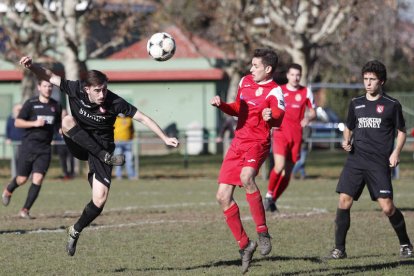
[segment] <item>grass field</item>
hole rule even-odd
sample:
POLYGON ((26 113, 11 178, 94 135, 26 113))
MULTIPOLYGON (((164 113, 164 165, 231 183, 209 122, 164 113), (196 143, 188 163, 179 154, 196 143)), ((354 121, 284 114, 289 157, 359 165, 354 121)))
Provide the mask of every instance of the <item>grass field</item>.
MULTIPOLYGON (((74 223, 90 198, 90 189, 84 177, 65 182, 57 179, 58 168, 52 168, 31 213, 36 219, 30 221, 21 219, 17 216, 26 195, 28 186, 17 189, 8 208, 0 206, 0 275, 240 275, 240 259, 236 243, 226 225, 221 210, 215 201, 216 177, 220 164, 220 156, 210 156, 190 157, 189 168, 183 168, 183 157, 174 155, 159 157, 145 157, 141 159, 140 173, 142 177, 139 181, 114 181, 107 204, 101 216, 89 227, 82 232, 74 258, 67 256, 64 250, 66 235, 64 228, 74 223)), ((248 275, 414 275, 414 259, 402 260, 398 257, 399 244, 391 225, 365 190, 360 201, 355 203, 351 213, 351 228, 348 234, 347 247, 348 259, 337 261, 324 261, 324 257, 333 246, 334 224, 337 196, 334 190, 345 157, 344 153, 318 152, 310 153, 307 170, 310 177, 306 180, 292 180, 291 184, 278 203, 279 213, 267 217, 274 249, 268 257, 261 257, 257 251, 248 275)), ((401 179, 394 181, 395 203, 404 213, 409 234, 414 240, 414 187, 412 183, 414 168, 412 155, 406 153, 401 168, 401 179)), ((236 194, 245 228, 251 238, 257 239, 243 189, 237 189, 236 194)), ((2 184, 7 182, 7 169, 3 167, 0 171, 2 184)), ((258 176, 258 183, 264 193, 267 182, 258 176)))

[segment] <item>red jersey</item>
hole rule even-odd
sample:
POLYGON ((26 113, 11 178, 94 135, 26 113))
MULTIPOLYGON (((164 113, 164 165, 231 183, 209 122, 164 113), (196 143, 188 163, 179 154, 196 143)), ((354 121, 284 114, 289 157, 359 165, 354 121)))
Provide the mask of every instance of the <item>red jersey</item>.
POLYGON ((283 121, 280 129, 297 128, 301 128, 300 122, 304 118, 304 114, 306 109, 306 107, 311 108, 315 108, 314 97, 313 99, 313 94, 310 88, 305 87, 301 86, 295 91, 289 90, 286 84, 281 86, 283 93, 285 104, 285 113, 283 121))
POLYGON ((224 112, 230 115, 239 117, 235 133, 235 138, 243 139, 245 141, 254 141, 263 140, 268 141, 270 138, 270 129, 275 126, 280 126, 284 113, 285 107, 282 90, 273 80, 258 84, 253 80, 252 75, 247 75, 240 80, 236 101, 230 104, 222 103, 219 108, 224 112), (272 119, 267 122, 263 120, 262 115, 263 108, 272 108, 272 119))

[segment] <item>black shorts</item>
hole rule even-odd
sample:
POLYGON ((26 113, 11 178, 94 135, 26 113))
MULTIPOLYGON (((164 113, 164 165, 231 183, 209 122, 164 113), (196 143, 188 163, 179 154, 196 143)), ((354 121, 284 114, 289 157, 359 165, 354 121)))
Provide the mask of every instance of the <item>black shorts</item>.
POLYGON ((356 201, 358 200, 366 184, 367 186, 372 200, 375 201, 379 198, 393 198, 393 191, 391 179, 391 171, 390 167, 381 169, 380 168, 374 169, 363 169, 347 164, 346 164, 342 171, 337 185, 336 192, 339 193, 344 193, 352 197, 356 201))
POLYGON ((69 150, 75 158, 85 161, 87 160, 89 165, 89 174, 88 179, 90 184, 92 185, 93 176, 94 174, 96 179, 109 188, 111 183, 112 171, 112 166, 106 164, 100 160, 95 156, 91 154, 85 149, 80 146, 67 136, 63 135, 66 144, 69 150))
POLYGON ((22 176, 29 177, 32 172, 40 173, 45 175, 49 167, 51 159, 51 153, 49 149, 49 153, 45 152, 39 153, 33 153, 20 147, 20 151, 18 156, 17 165, 17 175, 22 176))

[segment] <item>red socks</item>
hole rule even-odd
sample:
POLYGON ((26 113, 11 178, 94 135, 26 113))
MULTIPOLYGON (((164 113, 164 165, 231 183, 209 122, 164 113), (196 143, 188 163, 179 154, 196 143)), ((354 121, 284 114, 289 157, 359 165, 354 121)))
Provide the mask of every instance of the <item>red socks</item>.
POLYGON ((281 177, 281 174, 276 174, 276 172, 272 169, 269 176, 268 189, 268 193, 273 193, 277 184, 281 177))
POLYGON ((290 175, 285 175, 282 177, 280 177, 279 181, 276 186, 274 190, 273 191, 273 198, 275 202, 282 194, 285 190, 289 184, 290 180, 290 175))
POLYGON ((257 190, 257 191, 251 194, 246 193, 246 197, 248 204, 249 202, 250 210, 251 214, 256 225, 256 232, 259 233, 268 232, 268 229, 266 225, 266 220, 264 207, 262 202, 262 198, 259 190, 257 190))
POLYGON ((240 249, 243 249, 248 245, 249 239, 242 225, 238 206, 235 202, 234 204, 229 207, 231 208, 229 208, 223 212, 227 223, 232 233, 239 245, 240 249))

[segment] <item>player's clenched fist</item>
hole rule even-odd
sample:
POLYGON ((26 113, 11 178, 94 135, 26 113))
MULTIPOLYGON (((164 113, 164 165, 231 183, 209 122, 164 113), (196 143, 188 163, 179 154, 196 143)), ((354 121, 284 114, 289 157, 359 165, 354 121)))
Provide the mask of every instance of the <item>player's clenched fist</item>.
POLYGON ((271 108, 265 108, 264 110, 263 108, 262 115, 264 121, 269 121, 272 117, 272 113, 271 108))
POLYGON ((32 58, 28 56, 25 56, 21 58, 19 63, 25 67, 26 68, 30 68, 32 65, 32 58))
POLYGON ((346 151, 350 152, 352 149, 352 143, 351 145, 350 141, 346 140, 343 140, 342 143, 342 148, 346 151))
POLYGON ((215 96, 210 100, 210 104, 213 106, 219 107, 221 104, 221 98, 219 96, 215 96))

